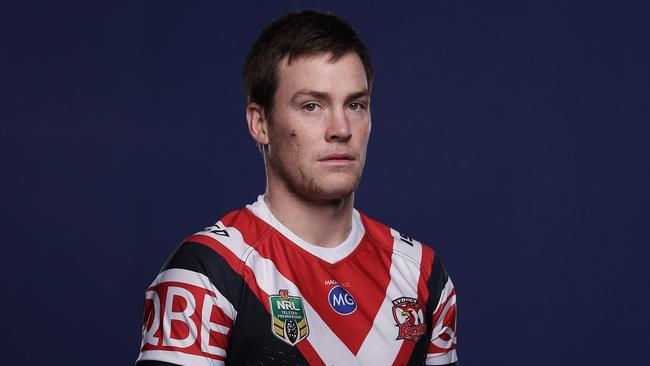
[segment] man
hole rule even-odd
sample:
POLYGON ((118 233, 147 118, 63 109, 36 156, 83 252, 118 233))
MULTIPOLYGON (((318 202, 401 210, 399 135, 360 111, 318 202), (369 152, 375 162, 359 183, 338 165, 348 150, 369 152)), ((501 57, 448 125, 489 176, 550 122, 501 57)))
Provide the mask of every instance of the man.
POLYGON ((267 184, 265 193, 254 203, 224 216, 220 221, 187 239, 172 255, 146 293, 142 346, 137 365, 301 364, 352 365, 457 364, 455 335, 456 321, 455 290, 439 258, 429 247, 361 214, 353 208, 354 193, 360 181, 371 126, 370 101, 372 70, 366 48, 350 25, 331 15, 309 11, 290 13, 268 25, 251 50, 244 67, 244 80, 248 103, 246 113, 249 131, 261 149, 266 169, 267 184))

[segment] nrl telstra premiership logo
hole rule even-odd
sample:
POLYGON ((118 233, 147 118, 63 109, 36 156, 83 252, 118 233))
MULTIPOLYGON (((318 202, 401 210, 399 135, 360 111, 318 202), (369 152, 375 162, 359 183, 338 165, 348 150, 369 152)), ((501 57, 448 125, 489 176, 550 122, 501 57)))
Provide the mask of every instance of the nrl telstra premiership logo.
POLYGON ((273 334, 279 338, 292 346, 305 339, 309 334, 309 328, 305 314, 301 298, 298 296, 289 296, 289 292, 285 289, 280 289, 278 295, 273 295, 269 296, 271 314, 272 316, 272 323, 271 325, 273 334))

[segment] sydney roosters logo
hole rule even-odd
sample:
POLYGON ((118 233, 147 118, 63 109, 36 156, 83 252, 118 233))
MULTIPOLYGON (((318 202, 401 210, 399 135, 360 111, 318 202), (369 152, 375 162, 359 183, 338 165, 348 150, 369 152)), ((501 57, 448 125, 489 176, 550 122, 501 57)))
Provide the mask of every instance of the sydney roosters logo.
POLYGON ((406 297, 401 297, 391 302, 394 304, 393 309, 393 314, 398 330, 398 335, 396 340, 402 339, 417 342, 422 335, 426 332, 427 325, 424 323, 424 319, 422 307, 417 303, 417 299, 406 297))

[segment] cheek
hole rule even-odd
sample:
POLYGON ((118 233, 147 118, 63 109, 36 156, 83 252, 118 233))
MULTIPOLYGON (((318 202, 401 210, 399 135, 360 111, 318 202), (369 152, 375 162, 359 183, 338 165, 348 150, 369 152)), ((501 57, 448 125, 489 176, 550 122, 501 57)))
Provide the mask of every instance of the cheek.
POLYGON ((360 141, 360 143, 365 144, 368 142, 370 133, 370 125, 368 124, 369 125, 364 125, 362 128, 361 126, 357 132, 357 135, 360 141))
POLYGON ((299 137, 300 133, 293 128, 288 131, 285 131, 285 136, 286 136, 282 142, 282 147, 284 151, 285 159, 289 159, 288 162, 295 162, 301 154, 301 142, 299 137))

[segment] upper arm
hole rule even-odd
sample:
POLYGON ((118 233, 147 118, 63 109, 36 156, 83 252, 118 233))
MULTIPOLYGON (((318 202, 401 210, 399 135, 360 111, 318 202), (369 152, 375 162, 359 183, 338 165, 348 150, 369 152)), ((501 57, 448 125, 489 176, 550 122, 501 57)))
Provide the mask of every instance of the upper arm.
POLYGON ((455 365, 458 360, 456 352, 456 292, 454 286, 445 269, 439 257, 435 258, 429 282, 430 298, 428 309, 432 309, 431 338, 428 347, 426 362, 427 365, 455 365))
POLYGON ((141 349, 137 365, 219 365, 224 363, 230 335, 237 313, 237 306, 240 278, 217 253, 203 245, 195 243, 183 243, 170 258, 145 294, 145 299, 141 349))

